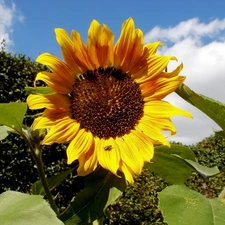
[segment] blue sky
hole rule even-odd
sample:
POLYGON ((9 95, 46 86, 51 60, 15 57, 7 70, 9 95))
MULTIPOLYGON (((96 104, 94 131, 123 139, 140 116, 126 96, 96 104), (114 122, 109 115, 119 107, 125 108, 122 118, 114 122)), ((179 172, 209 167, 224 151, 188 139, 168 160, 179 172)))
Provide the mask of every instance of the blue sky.
MULTIPOLYGON (((37 1, 21 0, 15 2, 17 9, 21 12, 24 17, 23 23, 15 22, 14 31, 12 35, 15 44, 13 50, 18 53, 24 53, 35 59, 38 54, 47 51, 59 55, 59 48, 55 40, 54 28, 59 27, 66 29, 69 33, 73 28, 82 34, 83 40, 86 40, 87 32, 90 22, 95 19, 102 23, 107 24, 114 33, 117 39, 120 31, 121 25, 127 18, 131 17, 134 19, 136 26, 140 28, 146 33, 155 26, 167 27, 175 25, 181 21, 187 20, 191 18, 197 17, 202 21, 209 21, 215 18, 222 18, 224 15, 225 1, 213 1, 209 0, 203 1, 198 1, 194 0, 188 1, 181 1, 177 0, 173 1, 159 0, 155 1, 147 0, 117 0, 113 1, 101 0, 96 1, 92 0, 81 0, 83 1, 69 0, 65 1, 59 0, 39 0, 37 1)), ((10 6, 12 0, 8 0, 4 2, 10 6)))
MULTIPOLYGON (((38 55, 44 52, 49 52, 61 58, 60 49, 55 39, 54 28, 60 27, 65 29, 70 33, 72 29, 79 31, 84 41, 86 41, 87 33, 90 23, 94 19, 98 20, 101 24, 106 23, 115 35, 115 41, 118 38, 122 24, 127 18, 131 17, 134 19, 136 27, 141 28, 145 35, 145 43, 160 40, 167 44, 167 45, 159 50, 159 54, 176 55, 178 59, 178 63, 171 63, 168 67, 172 69, 183 61, 184 67, 182 74, 187 77, 185 83, 195 91, 219 100, 225 103, 225 88, 224 90, 225 78, 225 0, 188 0, 185 1, 175 0, 168 1, 164 0, 119 0, 110 1, 104 0, 76 0, 40 0, 36 1, 32 0, 0 0, 0 40, 6 39, 8 43, 7 49, 12 52, 25 54, 35 60, 38 55)), ((195 116, 193 120, 180 117, 174 119, 178 132, 174 139, 188 144, 195 143, 205 137, 213 133, 212 128, 220 129, 208 118, 196 109, 186 103, 175 95, 171 95, 166 99, 175 105, 191 112, 195 116)))

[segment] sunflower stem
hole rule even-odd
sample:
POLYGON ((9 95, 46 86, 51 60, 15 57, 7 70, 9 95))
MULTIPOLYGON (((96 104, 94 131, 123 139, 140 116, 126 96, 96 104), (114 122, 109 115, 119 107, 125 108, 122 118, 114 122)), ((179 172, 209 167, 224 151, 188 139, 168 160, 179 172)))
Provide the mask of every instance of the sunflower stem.
POLYGON ((56 213, 57 217, 59 216, 59 212, 53 197, 50 190, 46 177, 43 164, 42 157, 42 149, 41 151, 42 146, 40 144, 36 145, 35 143, 33 147, 33 145, 28 137, 25 134, 21 136, 23 137, 23 138, 29 147, 32 155, 35 161, 37 167, 38 173, 39 176, 46 194, 46 196, 53 211, 56 213))
MULTIPOLYGON (((52 209, 53 209, 57 216, 59 216, 59 214, 58 209, 56 205, 53 197, 48 184, 45 174, 42 158, 42 154, 40 153, 41 154, 36 154, 36 155, 35 159, 38 171, 39 176, 41 180, 43 186, 46 194, 46 196, 52 209)), ((37 148, 35 152, 37 153, 39 151, 37 151, 38 149, 37 148)))

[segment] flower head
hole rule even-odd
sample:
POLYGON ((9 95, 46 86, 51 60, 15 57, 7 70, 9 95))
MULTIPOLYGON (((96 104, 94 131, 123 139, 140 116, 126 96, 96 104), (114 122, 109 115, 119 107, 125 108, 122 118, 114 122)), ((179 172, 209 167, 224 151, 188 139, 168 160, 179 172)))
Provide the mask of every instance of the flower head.
POLYGON ((78 159, 79 163, 78 175, 84 176, 92 172, 99 165, 117 175, 118 170, 123 172, 127 181, 133 183, 133 175, 141 172, 145 161, 150 161, 153 156, 155 144, 170 145, 161 131, 170 131, 173 136, 177 131, 169 117, 180 115, 191 117, 189 113, 170 104, 162 99, 176 89, 185 80, 185 76, 177 76, 182 68, 182 63, 172 72, 164 71, 170 60, 177 60, 172 56, 156 56, 157 49, 160 45, 160 41, 144 45, 143 34, 140 29, 136 29, 131 18, 124 22, 119 39, 114 46, 114 35, 106 25, 101 26, 96 20, 92 21, 88 32, 87 45, 83 43, 79 33, 73 30, 70 37, 64 29, 55 28, 56 38, 61 48, 64 61, 48 53, 44 53, 37 58, 37 62, 47 65, 51 68, 52 72, 45 71, 38 73, 35 81, 42 80, 56 93, 43 95, 32 95, 28 96, 27 102, 30 109, 38 109, 45 108, 43 114, 34 120, 33 129, 50 128, 42 143, 49 145, 55 143, 63 143, 68 142, 67 155, 69 164, 78 159))

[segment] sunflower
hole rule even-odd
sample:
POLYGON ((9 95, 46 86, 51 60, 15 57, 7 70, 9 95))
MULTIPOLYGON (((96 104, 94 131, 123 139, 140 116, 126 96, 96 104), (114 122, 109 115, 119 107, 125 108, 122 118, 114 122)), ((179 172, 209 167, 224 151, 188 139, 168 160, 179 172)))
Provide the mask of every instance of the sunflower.
POLYGON ((153 158, 155 144, 169 145, 168 141, 164 136, 162 131, 168 131, 173 135, 177 132, 169 117, 181 115, 191 118, 191 114, 170 104, 162 99, 176 89, 185 80, 185 76, 177 76, 182 68, 182 63, 172 72, 164 71, 170 60, 176 60, 175 56, 159 56, 155 54, 161 42, 144 44, 143 35, 141 29, 136 29, 133 20, 130 18, 123 23, 119 39, 114 46, 114 35, 106 25, 101 26, 97 21, 93 20, 88 31, 88 36, 86 46, 83 42, 79 33, 73 30, 70 37, 64 29, 59 28, 55 29, 56 39, 60 46, 64 61, 48 53, 41 54, 36 61, 50 67, 52 72, 43 71, 37 74, 35 81, 40 80, 46 83, 53 93, 44 95, 32 94, 28 96, 27 103, 30 109, 45 109, 42 115, 34 120, 33 129, 39 129, 48 128, 49 131, 43 140, 43 145, 50 145, 54 143, 69 143, 67 150, 68 164, 76 160, 79 160, 78 175, 83 176, 90 174, 99 165, 118 176, 118 171, 122 172, 128 182, 133 183, 133 175, 141 173, 145 161, 149 161, 153 158))

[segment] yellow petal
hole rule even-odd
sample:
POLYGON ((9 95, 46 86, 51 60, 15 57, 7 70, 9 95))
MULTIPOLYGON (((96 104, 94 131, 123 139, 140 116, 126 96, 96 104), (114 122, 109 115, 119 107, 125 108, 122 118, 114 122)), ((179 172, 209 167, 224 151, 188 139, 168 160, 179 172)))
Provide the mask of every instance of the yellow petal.
POLYGON ((102 167, 106 169, 111 171, 113 174, 117 175, 117 171, 119 167, 120 157, 119 151, 119 147, 117 145, 116 140, 112 139, 114 138, 110 138, 106 140, 104 139, 98 139, 97 151, 97 155, 99 163, 102 167))
POLYGON ((144 37, 143 33, 140 29, 136 29, 133 37, 127 52, 126 58, 124 58, 124 62, 122 66, 122 69, 125 71, 129 71, 130 74, 134 74, 135 72, 141 68, 146 67, 146 73, 148 66, 147 62, 146 58, 147 59, 146 55, 144 55, 143 56, 143 51, 144 37), (142 57, 144 56, 144 58, 142 57))
POLYGON ((74 161, 75 160, 82 156, 81 155, 86 153, 93 147, 94 141, 93 137, 91 132, 88 132, 83 129, 81 129, 76 135, 74 139, 72 140, 67 149, 67 158, 68 156, 67 163, 70 164, 74 161))
POLYGON ((66 117, 71 118, 71 111, 66 111, 54 110, 50 110, 46 109, 41 117, 36 118, 33 123, 32 128, 33 126, 33 130, 40 129, 48 128, 54 126, 60 121, 66 118, 66 117))
POLYGON ((69 118, 65 118, 65 119, 60 120, 55 126, 51 127, 49 132, 48 133, 45 137, 42 143, 46 145, 50 145, 54 143, 64 143, 72 140, 75 136, 79 130, 80 126, 81 125, 74 120, 69 118))
POLYGON ((58 94, 40 95, 36 95, 30 94, 27 99, 27 103, 30 109, 34 110, 35 109, 40 109, 45 108, 53 110, 59 109, 66 110, 66 111, 70 108, 71 104, 69 97, 62 95, 58 94))
POLYGON ((154 147, 151 139, 146 135, 144 133, 137 130, 132 130, 130 134, 130 137, 133 141, 136 146, 138 146, 139 151, 142 156, 144 160, 149 162, 153 157, 154 151, 154 147))
POLYGON ((180 115, 185 116, 191 118, 193 118, 191 114, 190 113, 186 111, 176 107, 167 102, 163 101, 149 101, 151 102, 146 102, 144 106, 144 110, 146 114, 152 117, 159 118, 168 118, 174 116, 180 115))
POLYGON ((177 67, 177 68, 170 72, 167 72, 163 71, 160 75, 160 77, 168 78, 172 78, 173 77, 178 76, 178 75, 183 68, 183 64, 182 63, 178 66, 177 67))
POLYGON ((168 118, 159 118, 151 117, 147 115, 146 115, 142 117, 142 122, 143 122, 149 126, 154 127, 156 127, 162 130, 166 131, 170 131, 172 136, 176 134, 176 129, 174 125, 170 119, 168 118))
POLYGON ((61 47, 61 50, 63 57, 68 65, 69 65, 71 69, 72 67, 75 72, 80 73, 79 68, 76 63, 76 62, 74 58, 73 47, 73 43, 68 34, 65 30, 60 28, 56 28, 55 30, 56 38, 57 41, 61 47))
POLYGON ((155 55, 159 46, 162 45, 161 42, 152 42, 154 43, 149 43, 144 46, 144 47, 148 49, 149 55, 155 55))
POLYGON ((43 81, 47 84, 50 89, 60 94, 67 94, 72 92, 73 88, 71 82, 68 83, 67 80, 64 79, 58 76, 57 73, 51 73, 44 71, 43 72, 39 72, 36 77, 35 82, 38 80, 42 80, 43 81))
POLYGON ((76 62, 79 67, 81 75, 87 72, 87 70, 91 70, 95 69, 94 63, 92 61, 87 52, 87 47, 85 46, 79 33, 73 30, 71 34, 73 42, 74 42, 73 49, 74 53, 74 57, 76 62))
POLYGON ((127 164, 121 161, 119 170, 123 172, 124 175, 126 180, 132 185, 134 182, 134 181, 133 177, 134 173, 129 167, 130 166, 125 165, 127 164))
POLYGON ((162 130, 158 127, 153 127, 148 124, 149 123, 143 120, 140 120, 138 126, 137 124, 137 128, 141 130, 142 132, 150 138, 164 145, 170 146, 169 142, 168 142, 162 133, 162 130))
MULTIPOLYGON (((114 67, 120 69, 123 64, 126 60, 126 57, 130 55, 129 54, 132 44, 133 37, 135 33, 135 29, 134 22, 132 18, 130 18, 123 23, 121 33, 119 38, 115 46, 114 55, 114 67)), ((125 69, 123 72, 127 72, 125 69)))
POLYGON ((142 96, 144 97, 144 101, 147 102, 147 101, 160 100, 164 98, 168 95, 176 90, 184 81, 186 77, 182 76, 178 76, 170 79, 168 78, 161 78, 157 80, 154 81, 156 82, 149 81, 144 83, 140 85, 142 90, 142 96))
POLYGON ((79 166, 77 170, 78 175, 81 176, 85 176, 93 172, 96 168, 98 164, 97 156, 95 148, 95 147, 94 143, 87 152, 83 154, 81 154, 78 160, 79 160, 79 166))
POLYGON ((114 35, 110 30, 105 24, 103 27, 95 20, 93 20, 90 26, 88 33, 87 45, 87 49, 88 53, 95 65, 95 68, 112 66, 113 62, 113 49, 114 35))
POLYGON ((135 77, 135 81, 138 83, 142 83, 154 78, 160 74, 166 67, 168 64, 170 60, 175 60, 177 59, 173 56, 158 56, 154 55, 150 57, 149 56, 148 63, 149 67, 148 69, 148 73, 145 75, 141 74, 143 75, 139 77, 135 77))
POLYGON ((126 163, 126 165, 130 167, 135 174, 140 174, 142 170, 144 162, 144 161, 140 153, 139 152, 138 148, 130 137, 128 133, 127 135, 125 135, 117 141, 117 143, 120 149, 120 153, 122 161, 126 163))
POLYGON ((68 84, 71 86, 74 84, 76 78, 75 74, 71 68, 73 67, 68 67, 68 65, 55 56, 48 53, 43 53, 35 60, 40 63, 48 66, 51 67, 51 68, 55 74, 68 84))

